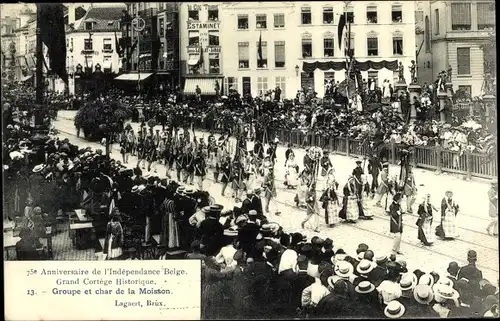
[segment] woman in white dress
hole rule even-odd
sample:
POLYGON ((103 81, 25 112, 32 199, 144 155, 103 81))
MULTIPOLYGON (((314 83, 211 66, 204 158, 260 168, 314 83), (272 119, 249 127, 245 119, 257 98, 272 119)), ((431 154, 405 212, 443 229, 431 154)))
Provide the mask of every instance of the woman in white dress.
POLYGON ((441 237, 445 239, 453 239, 458 236, 456 226, 456 216, 460 207, 454 202, 453 198, 453 194, 451 191, 447 191, 442 201, 441 206, 441 233, 437 233, 441 237))
POLYGON ((390 101, 391 96, 390 91, 389 84, 390 84, 388 79, 385 79, 383 85, 383 97, 385 101, 390 101))
POLYGON ((310 172, 306 169, 304 169, 299 176, 300 185, 299 185, 295 200, 297 207, 300 207, 305 208, 306 206, 306 197, 311 180, 311 176, 310 172))
MULTIPOLYGON (((107 255, 106 259, 108 260, 115 259, 119 257, 123 254, 122 248, 123 244, 123 229, 121 223, 120 214, 113 214, 111 220, 107 226, 105 242, 104 246, 103 253, 107 255)), ((118 211, 116 209, 115 213, 118 211)))
POLYGON ((287 188, 292 189, 296 189, 298 185, 298 166, 295 161, 295 156, 293 152, 291 152, 289 156, 289 158, 286 163, 287 165, 285 178, 287 183, 287 188))

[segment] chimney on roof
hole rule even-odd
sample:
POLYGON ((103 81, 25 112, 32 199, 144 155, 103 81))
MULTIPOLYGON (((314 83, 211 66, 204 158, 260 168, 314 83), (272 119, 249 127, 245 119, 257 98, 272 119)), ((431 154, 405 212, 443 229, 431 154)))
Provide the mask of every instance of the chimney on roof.
POLYGON ((68 5, 67 3, 68 13, 68 25, 73 24, 74 24, 76 19, 75 18, 76 4, 74 3, 69 3, 68 5))

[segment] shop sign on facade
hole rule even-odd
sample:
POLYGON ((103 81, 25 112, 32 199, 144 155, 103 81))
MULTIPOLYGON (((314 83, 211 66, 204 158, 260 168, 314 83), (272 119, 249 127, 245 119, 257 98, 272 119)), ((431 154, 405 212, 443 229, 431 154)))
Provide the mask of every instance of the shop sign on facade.
POLYGON ((220 22, 213 22, 215 21, 207 22, 195 22, 187 21, 187 29, 190 30, 210 29, 211 30, 219 30, 220 26, 220 22))
POLYGON ((209 46, 205 48, 206 52, 211 53, 220 53, 221 51, 221 47, 219 46, 209 46))

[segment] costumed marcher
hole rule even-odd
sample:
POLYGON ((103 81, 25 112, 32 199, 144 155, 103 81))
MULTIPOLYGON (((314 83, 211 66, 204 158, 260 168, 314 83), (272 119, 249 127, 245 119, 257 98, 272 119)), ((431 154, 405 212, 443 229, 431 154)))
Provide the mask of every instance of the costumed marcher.
POLYGON ((319 201, 322 202, 322 207, 325 211, 325 222, 329 227, 333 227, 336 224, 340 222, 340 218, 338 215, 338 208, 339 202, 338 197, 336 191, 336 186, 329 184, 321 197, 319 201))
POLYGON ((194 161, 193 148, 188 146, 187 151, 184 155, 184 159, 183 161, 184 169, 183 167, 185 177, 184 177, 183 183, 188 183, 188 178, 189 180, 189 184, 193 186, 194 176, 194 161))
POLYGON ((390 218, 390 233, 394 235, 394 238, 392 250, 393 253, 402 255, 403 254, 400 250, 401 241, 403 229, 401 205, 400 205, 402 197, 401 193, 396 193, 393 198, 393 201, 389 208, 391 220, 390 218))
POLYGON ((321 172, 321 177, 325 180, 323 188, 323 190, 327 188, 327 183, 326 181, 328 173, 333 169, 333 165, 329 157, 329 153, 327 149, 323 150, 323 155, 320 160, 321 172))
POLYGON ((319 213, 317 208, 316 191, 316 187, 315 183, 313 183, 309 186, 306 197, 307 215, 305 220, 301 222, 301 227, 305 229, 305 225, 308 221, 312 220, 311 225, 312 229, 316 232, 319 232, 319 213))
POLYGON ((345 220, 350 223, 354 223, 359 217, 358 194, 357 189, 357 185, 355 177, 351 176, 348 179, 348 180, 343 189, 343 204, 342 208, 339 213, 339 217, 345 220))
POLYGON ((377 154, 375 152, 372 157, 369 159, 368 166, 368 172, 372 177, 371 193, 372 193, 371 197, 374 198, 375 194, 375 193, 378 189, 379 184, 378 183, 378 178, 379 174, 383 169, 382 163, 377 154))
POLYGON ((195 177, 196 177, 198 190, 202 191, 203 189, 203 184, 206 173, 206 163, 202 152, 198 151, 194 160, 194 173, 195 177))
POLYGON ((231 168, 232 170, 231 164, 231 160, 229 156, 222 159, 220 166, 220 171, 222 174, 221 181, 222 185, 222 189, 221 194, 223 197, 225 195, 225 191, 229 182, 231 181, 231 168))
MULTIPOLYGON (((269 206, 271 202, 271 200, 276 198, 277 195, 276 192, 274 173, 274 169, 270 170, 267 176, 265 177, 263 185, 265 201, 264 202, 264 210, 266 214, 270 214, 269 206)), ((276 207, 275 215, 279 215, 280 214, 276 207)))
POLYGON ((416 224, 418 227, 418 239, 426 246, 430 246, 434 241, 434 235, 432 229, 433 214, 432 210, 437 211, 437 210, 430 202, 430 193, 426 193, 423 203, 419 205, 418 212, 419 217, 416 224))
POLYGON ((305 208, 306 206, 306 198, 307 192, 311 183, 312 176, 310 171, 306 168, 304 168, 302 172, 301 172, 299 176, 300 184, 298 188, 297 193, 294 200, 296 204, 297 207, 301 208, 305 208))
POLYGON ((417 190, 414 174, 412 170, 412 166, 408 164, 408 172, 406 178, 406 182, 404 185, 404 190, 403 192, 406 199, 407 211, 410 214, 414 213, 413 212, 412 208, 414 203, 415 203, 417 190))
POLYGON ((456 231, 456 216, 459 210, 459 206, 455 202, 453 199, 453 194, 451 191, 447 191, 441 203, 441 223, 436 229, 436 235, 444 239, 455 239, 458 235, 456 231))
POLYGON ((290 152, 287 156, 286 167, 285 182, 288 189, 296 189, 298 185, 298 166, 295 161, 295 156, 293 152, 290 152))
POLYGON ((388 198, 391 191, 390 186, 390 182, 388 168, 389 164, 385 162, 382 166, 382 171, 380 175, 381 180, 380 184, 377 189, 376 204, 376 206, 381 207, 382 207, 381 202, 383 196, 386 196, 386 204, 388 198))
POLYGON ((243 169, 241 164, 238 160, 234 160, 232 164, 231 169, 231 177, 232 189, 233 191, 232 196, 235 200, 236 202, 240 202, 241 200, 241 194, 243 190, 243 169))
POLYGON ((103 253, 107 255, 106 259, 110 260, 119 258, 123 254, 122 250, 123 242, 123 229, 121 223, 121 218, 116 207, 115 212, 107 226, 105 242, 103 250, 103 253))
POLYGON ((487 226, 486 230, 489 235, 498 235, 498 180, 494 179, 491 183, 491 187, 488 192, 489 204, 489 214, 491 221, 487 226))

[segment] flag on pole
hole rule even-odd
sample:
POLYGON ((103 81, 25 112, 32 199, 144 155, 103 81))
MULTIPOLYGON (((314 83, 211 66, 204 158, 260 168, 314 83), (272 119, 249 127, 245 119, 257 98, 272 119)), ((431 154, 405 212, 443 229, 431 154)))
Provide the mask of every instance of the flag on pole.
POLYGON ((258 67, 262 67, 263 56, 262 45, 262 35, 260 31, 260 33, 258 45, 258 58, 259 60, 258 67))
POLYGON ((123 51, 124 51, 119 40, 118 39, 117 34, 115 29, 114 33, 115 37, 115 42, 116 50, 119 56, 119 58, 122 58, 123 56, 123 51))
POLYGON ((338 25, 338 38, 339 50, 341 47, 343 35, 343 31, 346 25, 346 16, 344 12, 340 17, 338 25))
POLYGON ((68 76, 66 68, 66 43, 64 17, 63 7, 62 3, 44 3, 38 4, 37 2, 37 10, 40 10, 41 19, 39 20, 42 40, 48 49, 48 55, 50 59, 50 70, 56 74, 66 83, 68 83, 68 76))

